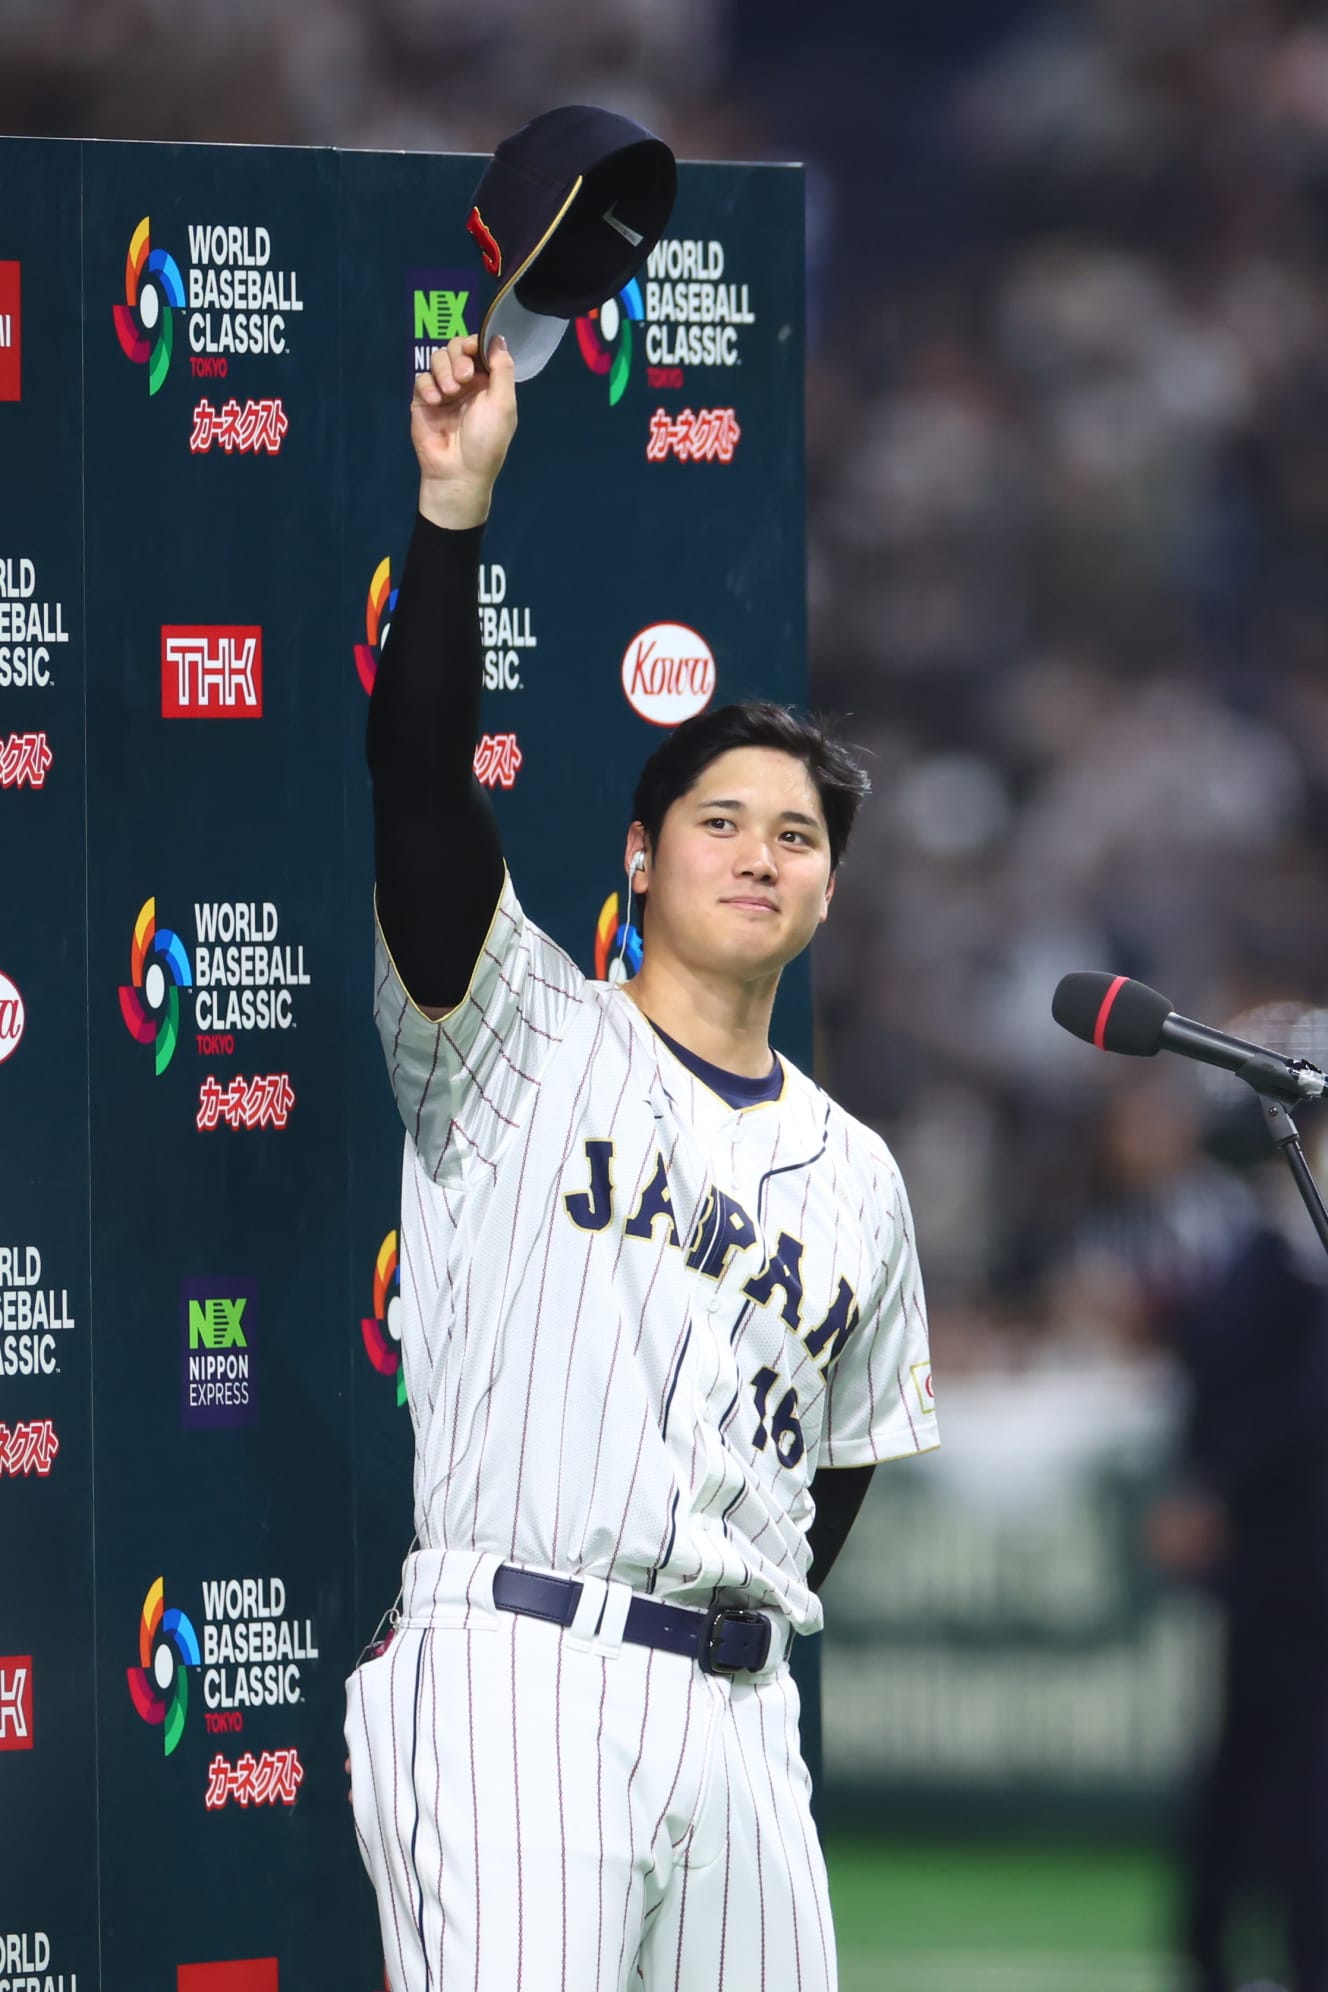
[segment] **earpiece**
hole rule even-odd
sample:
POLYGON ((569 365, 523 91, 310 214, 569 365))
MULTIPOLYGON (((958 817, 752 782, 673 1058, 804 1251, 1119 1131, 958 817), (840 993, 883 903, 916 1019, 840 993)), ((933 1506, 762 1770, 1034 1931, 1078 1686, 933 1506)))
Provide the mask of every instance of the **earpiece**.
POLYGON ((643 851, 636 851, 627 867, 628 901, 625 915, 622 925, 622 936, 619 951, 610 974, 610 980, 622 979, 624 972, 623 968, 629 935, 632 927, 632 902, 635 889, 634 881, 637 875, 645 870, 646 858, 643 851))

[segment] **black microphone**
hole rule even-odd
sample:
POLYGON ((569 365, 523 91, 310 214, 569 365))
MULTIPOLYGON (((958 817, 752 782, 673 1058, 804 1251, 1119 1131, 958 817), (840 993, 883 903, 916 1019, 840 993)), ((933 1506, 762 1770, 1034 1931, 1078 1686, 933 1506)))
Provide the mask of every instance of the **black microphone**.
POLYGON ((1101 972, 1075 972, 1062 977, 1053 997, 1052 1015, 1061 1027, 1098 1048, 1136 1056, 1151 1056, 1164 1049, 1230 1071, 1260 1092, 1292 1105, 1321 1096, 1328 1082, 1324 1073, 1304 1060, 1291 1060, 1177 1014, 1166 997, 1138 981, 1101 972))

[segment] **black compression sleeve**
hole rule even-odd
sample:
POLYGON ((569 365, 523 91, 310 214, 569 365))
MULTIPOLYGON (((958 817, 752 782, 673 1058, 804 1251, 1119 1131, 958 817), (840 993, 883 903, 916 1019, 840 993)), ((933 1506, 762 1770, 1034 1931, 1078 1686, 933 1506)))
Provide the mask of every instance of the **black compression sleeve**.
POLYGON ((369 711, 366 748, 373 789, 377 909, 380 925, 404 985, 418 1004, 449 1008, 463 998, 502 889, 503 856, 496 818, 472 771, 480 714, 481 654, 478 612, 478 567, 484 527, 448 532, 417 516, 388 637, 383 647, 369 711))
POLYGON ((810 1590, 819 1592, 850 1531, 867 1493, 875 1468, 871 1464, 853 1468, 820 1468, 813 1477, 811 1490, 815 1504, 815 1513, 809 1533, 812 1555, 808 1579, 810 1590))

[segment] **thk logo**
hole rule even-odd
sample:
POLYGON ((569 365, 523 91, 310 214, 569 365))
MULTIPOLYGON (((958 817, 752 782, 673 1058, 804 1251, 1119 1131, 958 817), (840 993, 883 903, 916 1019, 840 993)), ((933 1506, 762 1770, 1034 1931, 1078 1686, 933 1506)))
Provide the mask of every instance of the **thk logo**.
POLYGON ((21 265, 16 261, 0 261, 0 402, 21 400, 21 265))
POLYGON ((27 1749, 33 1748, 32 1670, 31 1656, 0 1656, 0 1751, 27 1749))
POLYGON ((262 629, 257 626, 163 626, 161 657, 162 713, 164 718, 256 718, 262 716, 262 629))

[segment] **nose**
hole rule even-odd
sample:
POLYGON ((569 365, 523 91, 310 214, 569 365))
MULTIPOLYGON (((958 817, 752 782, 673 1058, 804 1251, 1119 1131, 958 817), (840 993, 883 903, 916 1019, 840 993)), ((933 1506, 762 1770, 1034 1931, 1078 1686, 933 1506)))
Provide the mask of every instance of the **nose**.
POLYGON ((777 865, 772 847, 764 839, 752 838, 737 853, 735 868, 741 875, 765 881, 773 881, 777 875, 777 865))

